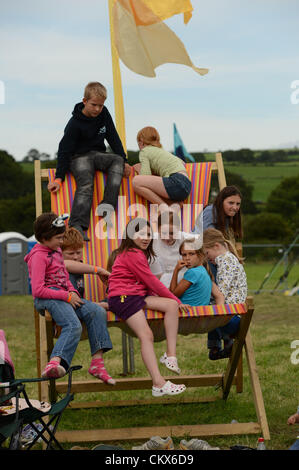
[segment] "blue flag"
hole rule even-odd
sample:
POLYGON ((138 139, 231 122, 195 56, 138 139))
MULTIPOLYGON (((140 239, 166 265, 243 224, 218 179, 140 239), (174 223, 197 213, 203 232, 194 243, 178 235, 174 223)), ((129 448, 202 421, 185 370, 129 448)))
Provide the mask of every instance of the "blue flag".
POLYGON ((188 153, 179 134, 177 130, 176 124, 174 122, 173 126, 174 134, 174 154, 185 162, 186 162, 187 159, 192 162, 196 162, 195 161, 192 155, 188 153))

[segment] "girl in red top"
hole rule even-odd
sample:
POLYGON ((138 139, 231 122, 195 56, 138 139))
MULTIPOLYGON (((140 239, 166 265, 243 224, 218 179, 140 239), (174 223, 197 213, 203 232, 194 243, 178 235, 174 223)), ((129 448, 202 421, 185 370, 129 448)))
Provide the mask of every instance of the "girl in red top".
POLYGON ((130 221, 126 228, 126 235, 117 251, 117 255, 108 282, 108 301, 109 309, 126 322, 140 340, 142 359, 153 381, 152 396, 174 395, 184 392, 186 388, 183 384, 174 384, 161 376, 157 362, 153 342, 153 335, 145 317, 144 308, 161 311, 165 314, 164 318, 167 346, 167 352, 160 358, 160 362, 165 364, 169 369, 179 374, 180 370, 177 363, 176 354, 176 343, 178 328, 178 308, 184 308, 179 299, 170 292, 151 272, 148 261, 154 256, 152 245, 153 241, 150 224, 145 219, 137 218, 130 221))

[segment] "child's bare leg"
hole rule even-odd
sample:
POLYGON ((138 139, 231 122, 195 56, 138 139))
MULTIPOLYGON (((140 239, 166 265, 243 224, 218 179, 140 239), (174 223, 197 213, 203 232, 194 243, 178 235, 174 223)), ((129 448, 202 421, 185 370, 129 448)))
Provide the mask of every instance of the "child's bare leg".
POLYGON ((133 187, 135 192, 143 197, 152 203, 157 204, 162 204, 169 200, 169 197, 164 185, 162 178, 158 176, 152 175, 138 175, 133 178, 133 187))
POLYGON ((164 319, 164 324, 166 336, 167 346, 167 350, 166 354, 171 357, 176 356, 176 348, 178 328, 178 303, 173 299, 164 298, 152 296, 149 296, 145 298, 146 304, 149 309, 162 311, 165 314, 164 319))
POLYGON ((141 349, 141 353, 143 361, 151 377, 153 382, 153 386, 161 388, 166 382, 160 373, 154 349, 153 340, 153 335, 145 317, 143 310, 140 310, 126 320, 126 322, 131 329, 135 332, 137 336, 140 341, 141 349))

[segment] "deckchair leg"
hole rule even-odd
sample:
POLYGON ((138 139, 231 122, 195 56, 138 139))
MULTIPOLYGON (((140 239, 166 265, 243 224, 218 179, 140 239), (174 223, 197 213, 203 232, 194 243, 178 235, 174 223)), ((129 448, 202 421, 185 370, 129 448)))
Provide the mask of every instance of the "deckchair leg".
POLYGON ((129 372, 130 374, 134 374, 135 373, 135 369, 134 352, 134 340, 130 335, 129 338, 129 364, 130 368, 129 372))
POLYGON ((262 392, 258 375, 253 346, 252 340, 250 332, 248 332, 246 337, 245 344, 245 349, 247 358, 249 373, 253 394, 256 412, 258 419, 259 424, 260 424, 264 439, 269 440, 270 438, 270 434, 266 414, 262 392))
MULTIPOLYGON (((43 366, 44 368, 48 361, 47 334, 47 327, 46 322, 47 324, 45 317, 41 315, 39 315, 39 319, 40 339, 40 358, 42 368, 43 366)), ((41 396, 40 400, 48 402, 49 400, 49 395, 48 384, 45 380, 45 382, 41 382, 41 396)))
POLYGON ((129 374, 134 374, 135 372, 134 353, 134 349, 133 338, 125 333, 126 332, 122 332, 122 344, 123 366, 123 371, 122 375, 125 376, 129 374), (129 368, 128 365, 128 354, 129 356, 129 368))
POLYGON ((123 367, 123 371, 122 375, 124 376, 128 375, 128 361, 127 342, 127 337, 126 333, 122 331, 122 351, 123 367))
POLYGON ((253 313, 253 309, 252 304, 248 306, 248 310, 246 314, 241 316, 239 332, 234 342, 232 352, 223 380, 223 399, 227 399, 233 380, 236 369, 238 365, 242 350, 249 327, 253 313))
POLYGON ((238 393, 242 393, 243 391, 243 359, 242 350, 241 353, 237 368, 236 377, 236 392, 238 393))
MULTIPOLYGON (((37 377, 41 377, 41 366, 40 347, 41 349, 40 340, 40 331, 39 314, 36 309, 34 309, 34 313, 35 331, 36 354, 37 364, 37 377)), ((41 383, 38 383, 38 395, 40 402, 41 400, 41 383)))

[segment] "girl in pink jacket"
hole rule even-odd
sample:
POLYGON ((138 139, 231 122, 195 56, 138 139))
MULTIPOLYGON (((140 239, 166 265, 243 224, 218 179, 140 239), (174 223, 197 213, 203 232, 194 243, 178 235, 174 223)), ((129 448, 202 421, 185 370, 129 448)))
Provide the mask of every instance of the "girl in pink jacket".
POLYGON ((176 343, 178 328, 178 307, 183 308, 179 299, 170 292, 151 272, 148 261, 154 255, 152 247, 153 242, 150 224, 145 219, 137 218, 129 222, 126 229, 126 236, 122 241, 117 253, 108 282, 108 301, 109 309, 126 322, 140 340, 142 359, 153 381, 152 396, 174 395, 184 392, 186 388, 184 384, 174 384, 161 376, 157 362, 153 344, 153 335, 145 317, 144 308, 161 311, 165 314, 164 318, 167 346, 167 352, 160 358, 160 362, 171 370, 179 374, 180 370, 177 363, 176 354, 176 343))
POLYGON ((87 328, 92 358, 89 370, 90 374, 113 386, 115 382, 106 371, 103 360, 103 353, 112 349, 112 343, 107 328, 107 320, 106 311, 100 306, 95 303, 81 298, 78 292, 70 281, 64 262, 61 249, 63 241, 65 229, 64 219, 69 216, 58 216, 53 213, 44 213, 37 218, 34 224, 35 237, 38 242, 26 256, 25 261, 28 267, 35 307, 42 315, 46 309, 50 313, 53 319, 62 329, 61 333, 52 351, 50 360, 42 373, 42 377, 58 378, 63 376, 70 365, 80 339, 82 331, 81 320, 85 322, 87 328))

